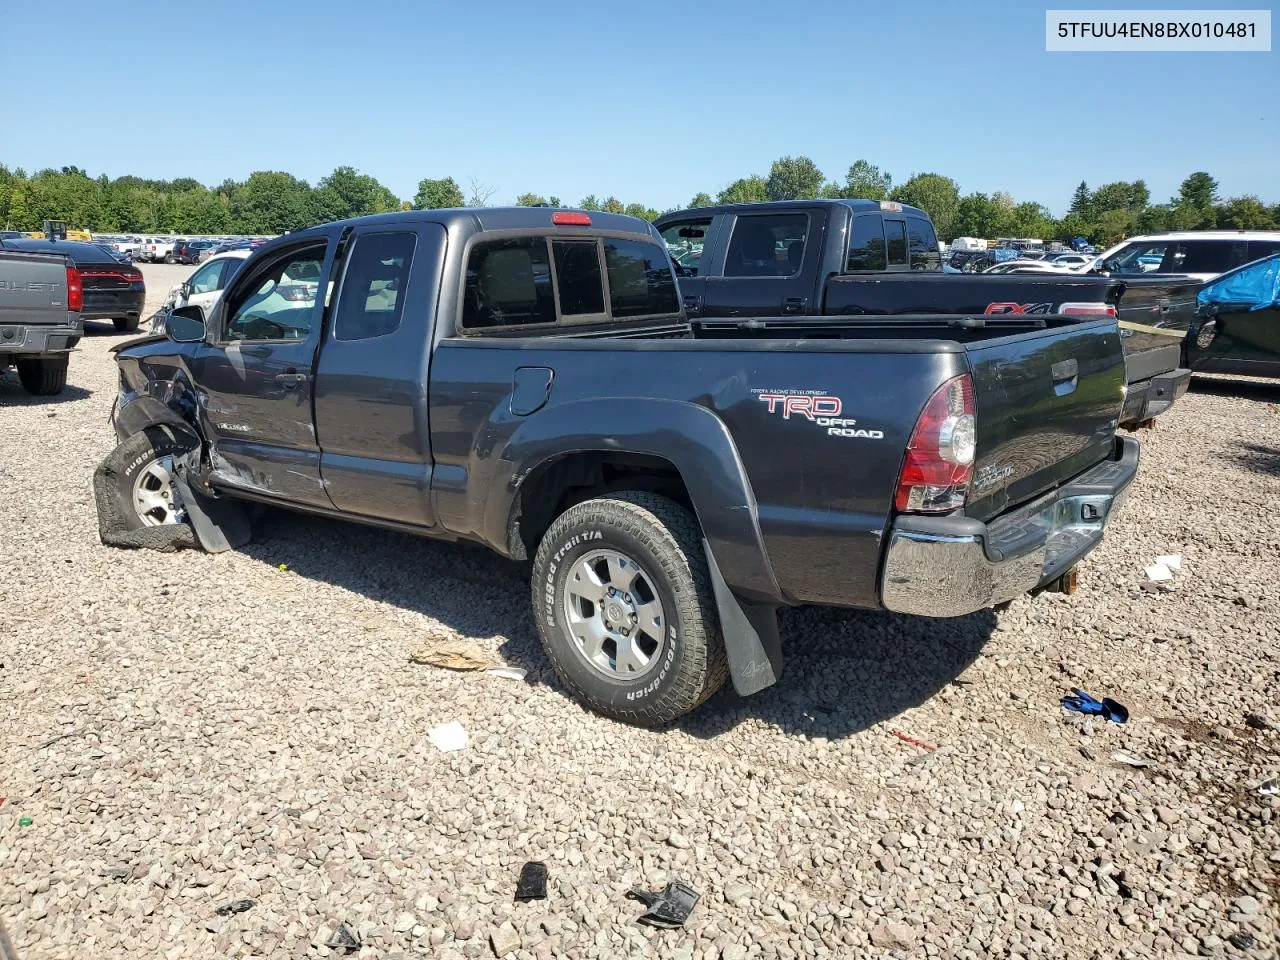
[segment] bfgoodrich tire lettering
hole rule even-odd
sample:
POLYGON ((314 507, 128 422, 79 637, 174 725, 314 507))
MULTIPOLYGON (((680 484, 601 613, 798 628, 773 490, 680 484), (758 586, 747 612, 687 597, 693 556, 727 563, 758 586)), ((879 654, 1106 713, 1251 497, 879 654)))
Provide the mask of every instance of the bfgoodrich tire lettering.
POLYGON ((719 689, 727 677, 727 664, 698 523, 688 510, 669 499, 652 493, 622 492, 576 504, 555 520, 543 538, 533 564, 533 600, 536 620, 543 647, 558 676, 576 699, 599 714, 646 727, 664 724, 696 708, 719 689), (664 610, 665 632, 654 663, 634 680, 610 678, 584 657, 566 619, 564 598, 568 573, 583 556, 603 550, 614 551, 631 558, 642 568, 664 610))

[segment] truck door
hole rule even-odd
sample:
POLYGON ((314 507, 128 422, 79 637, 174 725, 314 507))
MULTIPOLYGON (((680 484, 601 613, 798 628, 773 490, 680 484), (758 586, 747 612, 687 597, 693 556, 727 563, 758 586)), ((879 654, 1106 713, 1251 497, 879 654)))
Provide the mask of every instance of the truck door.
POLYGON ((211 314, 209 339, 192 362, 203 402, 204 426, 211 441, 212 474, 215 482, 265 495, 327 507, 331 505, 321 483, 320 454, 312 417, 313 361, 317 347, 334 245, 329 237, 314 235, 270 254, 245 269, 211 314))
POLYGON ((817 293, 827 216, 823 208, 795 208, 786 210, 726 216, 722 237, 728 237, 722 264, 713 264, 711 274, 707 278, 702 317, 737 317, 802 315, 822 310, 817 293))
POLYGON ((443 226, 428 223, 380 224, 357 227, 346 241, 346 253, 317 367, 315 405, 318 442, 323 449, 320 469, 333 504, 344 512, 422 526, 435 523, 429 499, 432 468, 427 390, 433 328, 447 239, 443 226))

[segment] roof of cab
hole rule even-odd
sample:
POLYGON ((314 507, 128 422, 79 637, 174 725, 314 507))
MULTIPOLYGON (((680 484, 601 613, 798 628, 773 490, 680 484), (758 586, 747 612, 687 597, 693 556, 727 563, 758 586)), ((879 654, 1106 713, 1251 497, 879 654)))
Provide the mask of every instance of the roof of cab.
POLYGON ((687 209, 663 214, 658 222, 690 216, 712 216, 720 214, 766 212, 775 210, 802 209, 825 206, 833 207, 842 205, 849 208, 855 213, 872 212, 901 213, 929 219, 928 214, 920 208, 890 201, 883 201, 892 207, 882 207, 882 201, 865 199, 815 199, 811 200, 788 200, 716 205, 687 209))
POLYGON ((363 216, 324 224, 287 234, 268 242, 262 249, 274 248, 298 239, 329 232, 335 227, 354 227, 372 225, 401 225, 409 223, 438 223, 448 228, 461 226, 478 232, 500 230, 525 230, 545 228, 560 230, 597 230, 638 234, 650 236, 651 226, 647 221, 626 215, 548 207, 488 207, 482 208, 451 208, 398 211, 363 216), (552 219, 554 214, 571 212, 588 215, 591 225, 555 225, 552 219))

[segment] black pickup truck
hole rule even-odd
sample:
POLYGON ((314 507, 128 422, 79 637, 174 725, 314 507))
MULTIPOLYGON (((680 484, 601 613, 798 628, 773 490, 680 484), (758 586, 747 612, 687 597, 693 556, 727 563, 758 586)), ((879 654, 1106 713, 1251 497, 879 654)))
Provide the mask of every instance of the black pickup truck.
POLYGON ((1075 564, 1096 545, 1137 470, 1138 443, 1115 435, 1125 379, 1115 318, 1068 316, 834 317, 825 336, 764 338, 731 327, 706 334, 689 326, 663 240, 645 221, 601 213, 525 208, 392 213, 330 224, 282 237, 253 254, 206 317, 198 306, 176 309, 164 334, 121 345, 112 497, 136 528, 179 521, 220 498, 261 502, 445 539, 477 541, 510 558, 531 560, 535 618, 545 650, 564 684, 589 708, 633 723, 662 724, 701 704, 730 676, 743 695, 772 684, 783 667, 775 610, 794 603, 840 605, 939 617, 961 616, 1036 589, 1068 588, 1075 564), (202 508, 182 502, 184 487, 202 508))
MULTIPOLYGON (((890 201, 852 200, 813 200, 715 206, 668 213, 655 222, 675 260, 684 305, 695 326, 705 331, 743 325, 760 329, 756 317, 783 317, 767 326, 766 336, 812 337, 828 325, 812 318, 839 315, 1037 315, 1112 316, 1132 305, 1123 301, 1124 283, 1097 276, 1068 274, 986 274, 944 273, 933 224, 924 210, 890 201)), ((1191 373, 1180 366, 1177 339, 1150 337, 1126 342, 1127 392, 1121 423, 1130 427, 1162 413, 1187 389, 1191 373)), ((1131 306, 1146 319, 1146 299, 1131 306)))

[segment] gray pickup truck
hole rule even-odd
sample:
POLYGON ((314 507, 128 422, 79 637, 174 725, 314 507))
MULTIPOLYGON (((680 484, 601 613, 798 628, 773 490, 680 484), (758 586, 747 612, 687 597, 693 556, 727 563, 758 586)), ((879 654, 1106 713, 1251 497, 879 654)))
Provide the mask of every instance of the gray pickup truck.
POLYGON ((0 371, 14 365, 23 387, 34 395, 56 395, 66 387, 69 354, 83 335, 83 286, 78 270, 62 254, 0 248, 0 371))
POLYGON ((1124 358, 1115 317, 1041 315, 828 317, 822 336, 768 338, 727 328, 699 337, 687 321, 663 238, 643 220, 601 213, 522 208, 391 213, 324 225, 275 240, 253 254, 208 313, 190 305, 173 311, 165 333, 116 347, 120 378, 115 427, 121 444, 102 466, 108 513, 142 530, 189 519, 202 539, 218 500, 253 501, 445 539, 481 542, 507 558, 532 561, 533 612, 545 652, 565 686, 587 707, 630 723, 661 724, 694 709, 730 677, 744 696, 774 683, 783 666, 776 609, 795 604, 839 605, 938 617, 962 616, 1034 590, 1073 588, 1075 566, 1097 543, 1137 471, 1138 443, 1115 434, 1125 386, 1124 358))

